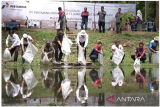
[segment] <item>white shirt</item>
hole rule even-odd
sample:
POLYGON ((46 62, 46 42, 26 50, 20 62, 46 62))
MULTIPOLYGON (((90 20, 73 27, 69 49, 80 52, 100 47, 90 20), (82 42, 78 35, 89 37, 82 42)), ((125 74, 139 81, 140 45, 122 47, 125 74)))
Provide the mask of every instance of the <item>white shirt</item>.
MULTIPOLYGON (((84 85, 84 87, 86 94, 85 99, 88 99, 88 90, 86 85, 84 85)), ((76 92, 77 99, 80 101, 81 101, 79 94, 79 87, 76 92)))
POLYGON ((11 94, 14 96, 12 97, 16 97, 18 94, 20 90, 20 85, 18 84, 14 84, 16 83, 11 82, 12 87, 11 90, 9 90, 7 84, 5 87, 7 96, 8 95, 9 96, 11 94))
POLYGON ((20 40, 17 34, 14 33, 12 38, 9 34, 6 40, 6 44, 7 46, 10 39, 12 42, 12 46, 10 47, 14 48, 16 46, 20 45, 20 40))
POLYGON ((77 43, 80 43, 78 42, 84 43, 85 42, 84 46, 85 48, 88 44, 88 34, 87 34, 83 37, 82 38, 81 33, 80 31, 77 35, 77 43))
POLYGON ((32 37, 28 35, 27 41, 26 42, 22 36, 21 40, 21 44, 28 44, 30 39, 31 41, 32 39, 32 37))
MULTIPOLYGON (((117 45, 112 45, 112 49, 116 49, 114 50, 118 49, 123 50, 123 47, 120 43, 118 47, 115 46, 117 45)), ((113 55, 115 52, 116 51, 113 51, 113 55)))

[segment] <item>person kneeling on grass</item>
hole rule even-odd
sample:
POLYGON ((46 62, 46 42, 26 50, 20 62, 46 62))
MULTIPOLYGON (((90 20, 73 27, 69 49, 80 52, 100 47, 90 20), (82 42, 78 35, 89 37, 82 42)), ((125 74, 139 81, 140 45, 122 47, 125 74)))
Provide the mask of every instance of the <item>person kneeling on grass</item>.
POLYGON ((104 57, 104 55, 101 48, 102 48, 102 43, 100 41, 98 44, 94 46, 89 56, 93 63, 94 62, 95 64, 95 60, 98 59, 98 54, 103 54, 104 57))
MULTIPOLYGON (((32 44, 34 41, 31 36, 27 35, 28 34, 23 34, 23 37, 21 39, 21 44, 22 52, 22 56, 25 54, 25 48, 27 48, 29 43, 29 41, 30 39, 32 44)), ((23 58, 22 58, 22 62, 25 63, 25 59, 23 58)))
POLYGON ((51 62, 53 63, 54 61, 54 55, 55 51, 51 43, 50 44, 50 40, 46 40, 46 42, 42 47, 42 52, 41 56, 42 60, 45 54, 46 52, 48 57, 48 58, 52 58, 51 62))
POLYGON ((146 53, 145 55, 146 50, 147 49, 143 48, 144 44, 142 42, 138 44, 140 45, 136 48, 135 55, 131 55, 131 58, 135 61, 136 58, 140 59, 140 62, 141 60, 144 64, 146 59, 146 53))
MULTIPOLYGON (((114 53, 115 55, 115 50, 118 49, 123 51, 124 52, 123 46, 121 45, 119 41, 116 41, 114 46, 113 44, 112 47, 112 52, 113 52, 111 57, 109 58, 112 60, 114 53)), ((124 53, 124 55, 121 62, 122 63, 124 59, 125 55, 124 53)))
POLYGON ((155 37, 154 40, 151 41, 148 46, 149 58, 149 63, 153 62, 151 60, 152 56, 152 52, 155 53, 156 53, 157 50, 156 47, 159 46, 159 37, 155 37))

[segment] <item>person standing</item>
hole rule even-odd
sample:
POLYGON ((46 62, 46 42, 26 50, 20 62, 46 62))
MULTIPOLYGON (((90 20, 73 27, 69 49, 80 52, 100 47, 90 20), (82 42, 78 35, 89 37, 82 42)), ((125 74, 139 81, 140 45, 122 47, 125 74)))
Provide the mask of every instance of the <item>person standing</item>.
POLYGON ((138 10, 137 13, 136 24, 137 22, 137 31, 142 31, 142 14, 140 10, 138 10))
POLYGON ((63 55, 61 48, 62 46, 62 42, 64 34, 62 30, 63 29, 58 29, 57 31, 57 35, 53 38, 52 43, 53 46, 55 50, 55 58, 56 62, 64 62, 61 60, 63 55), (60 50, 59 57, 58 56, 58 48, 60 50))
MULTIPOLYGON (((28 46, 29 40, 30 40, 32 44, 34 41, 31 36, 27 35, 28 34, 23 34, 23 37, 21 39, 21 44, 22 52, 22 56, 23 56, 25 52, 25 48, 29 47, 28 46)), ((25 63, 25 59, 23 58, 22 57, 22 62, 25 63)))
POLYGON ((84 10, 81 15, 82 19, 81 28, 82 31, 83 29, 84 24, 85 26, 85 30, 87 30, 88 20, 89 12, 87 11, 87 7, 85 7, 84 10))
POLYGON ((13 30, 10 30, 8 36, 6 40, 6 46, 9 50, 11 54, 12 57, 13 53, 14 52, 15 52, 14 57, 14 62, 17 62, 18 57, 18 53, 20 45, 20 40, 17 34, 15 34, 13 30), (8 43, 10 39, 12 41, 12 45, 9 49, 8 43))
POLYGON ((124 13, 121 13, 121 8, 119 8, 118 11, 115 16, 116 20, 116 31, 118 35, 120 29, 120 34, 121 32, 121 27, 119 30, 119 26, 122 20, 122 18, 118 18, 124 13))
MULTIPOLYGON (((80 30, 82 31, 78 33, 77 36, 77 45, 78 45, 80 45, 82 46, 84 51, 85 51, 84 54, 86 60, 86 48, 88 44, 88 34, 84 31, 86 30, 80 30)), ((78 48, 79 50, 78 46, 77 47, 77 56, 78 54, 78 48)))
POLYGON ((58 23, 60 21, 60 29, 62 29, 62 31, 64 31, 64 29, 63 29, 63 24, 64 22, 63 22, 63 18, 65 20, 65 23, 66 23, 66 29, 69 31, 69 28, 67 27, 67 20, 66 20, 66 16, 64 11, 63 12, 61 7, 58 7, 58 10, 59 11, 58 14, 59 14, 59 19, 58 19, 58 23), (64 18, 65 18, 65 19, 64 18))
POLYGON ((159 46, 159 37, 155 37, 154 40, 150 41, 149 45, 148 45, 149 59, 149 63, 153 62, 151 60, 152 56, 152 52, 155 53, 156 53, 157 50, 156 47, 159 46))
POLYGON ((99 18, 99 22, 98 20, 99 26, 99 31, 101 34, 101 26, 103 30, 103 33, 105 33, 105 21, 106 11, 104 11, 104 6, 101 6, 101 11, 98 12, 99 18))

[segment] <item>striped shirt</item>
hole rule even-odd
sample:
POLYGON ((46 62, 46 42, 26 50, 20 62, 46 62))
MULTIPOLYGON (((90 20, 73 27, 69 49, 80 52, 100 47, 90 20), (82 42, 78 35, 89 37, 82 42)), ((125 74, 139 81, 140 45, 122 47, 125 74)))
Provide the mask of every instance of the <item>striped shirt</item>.
POLYGON ((146 51, 146 49, 144 48, 140 50, 139 45, 136 49, 135 55, 136 57, 139 53, 141 56, 142 57, 143 57, 146 51))

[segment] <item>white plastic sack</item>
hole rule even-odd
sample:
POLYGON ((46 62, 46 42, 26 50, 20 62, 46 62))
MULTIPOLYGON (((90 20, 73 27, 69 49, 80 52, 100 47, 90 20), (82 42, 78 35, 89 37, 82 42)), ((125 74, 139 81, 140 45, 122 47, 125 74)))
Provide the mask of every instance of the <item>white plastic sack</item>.
POLYGON ((159 81, 159 68, 153 68, 153 77, 156 78, 156 81, 159 81))
POLYGON ((62 53, 66 54, 64 55, 69 55, 71 53, 71 49, 70 49, 72 45, 73 44, 71 40, 67 38, 69 37, 66 36, 66 34, 64 34, 62 42, 62 49, 61 47, 62 53))
POLYGON ((25 73, 22 75, 26 82, 28 89, 28 90, 34 88, 37 84, 38 82, 35 76, 34 75, 32 70, 31 69, 29 70, 25 73))
POLYGON ((6 59, 11 59, 11 55, 9 50, 8 49, 7 47, 4 52, 3 57, 6 59))
POLYGON ((43 63, 48 63, 49 61, 47 54, 46 52, 43 58, 43 63))
POLYGON ((136 74, 140 73, 140 65, 136 66, 134 66, 134 71, 135 69, 136 74))
POLYGON ((86 68, 82 68, 78 70, 78 86, 79 88, 83 85, 84 81, 84 77, 86 72, 86 68))
POLYGON ((79 48, 78 53, 78 62, 82 65, 86 65, 86 60, 85 59, 84 52, 83 48, 79 45, 77 46, 79 47, 78 50, 79 48))
POLYGON ((116 86, 118 84, 120 86, 122 86, 124 78, 123 72, 121 70, 118 66, 110 72, 112 72, 113 80, 114 78, 115 82, 111 82, 112 84, 112 86, 116 86))
POLYGON ((45 68, 43 70, 43 75, 45 78, 46 81, 48 74, 48 70, 49 69, 45 68))
POLYGON ((4 74, 3 75, 5 82, 9 82, 7 81, 9 80, 11 75, 11 71, 6 71, 2 73, 4 74))
POLYGON ((137 57, 134 63, 134 66, 140 66, 140 59, 138 58, 137 57))
POLYGON ((35 55, 37 54, 38 50, 36 46, 29 42, 28 46, 25 53, 22 57, 28 62, 31 63, 32 62, 35 55))
POLYGON ((70 86, 71 82, 68 78, 67 70, 66 68, 64 74, 65 78, 62 82, 61 84, 62 90, 63 99, 66 99, 67 97, 73 90, 70 86))
POLYGON ((99 52, 98 56, 98 60, 101 65, 103 65, 103 54, 100 54, 99 52))
POLYGON ((115 64, 119 65, 123 58, 124 54, 125 53, 121 50, 117 48, 116 48, 112 58, 112 60, 115 64))
POLYGON ((104 73, 103 68, 104 70, 103 66, 99 66, 101 67, 98 69, 98 76, 99 78, 103 78, 104 75, 102 74, 104 73))
POLYGON ((153 56, 153 63, 159 63, 159 51, 156 52, 158 53, 154 53, 153 56))

